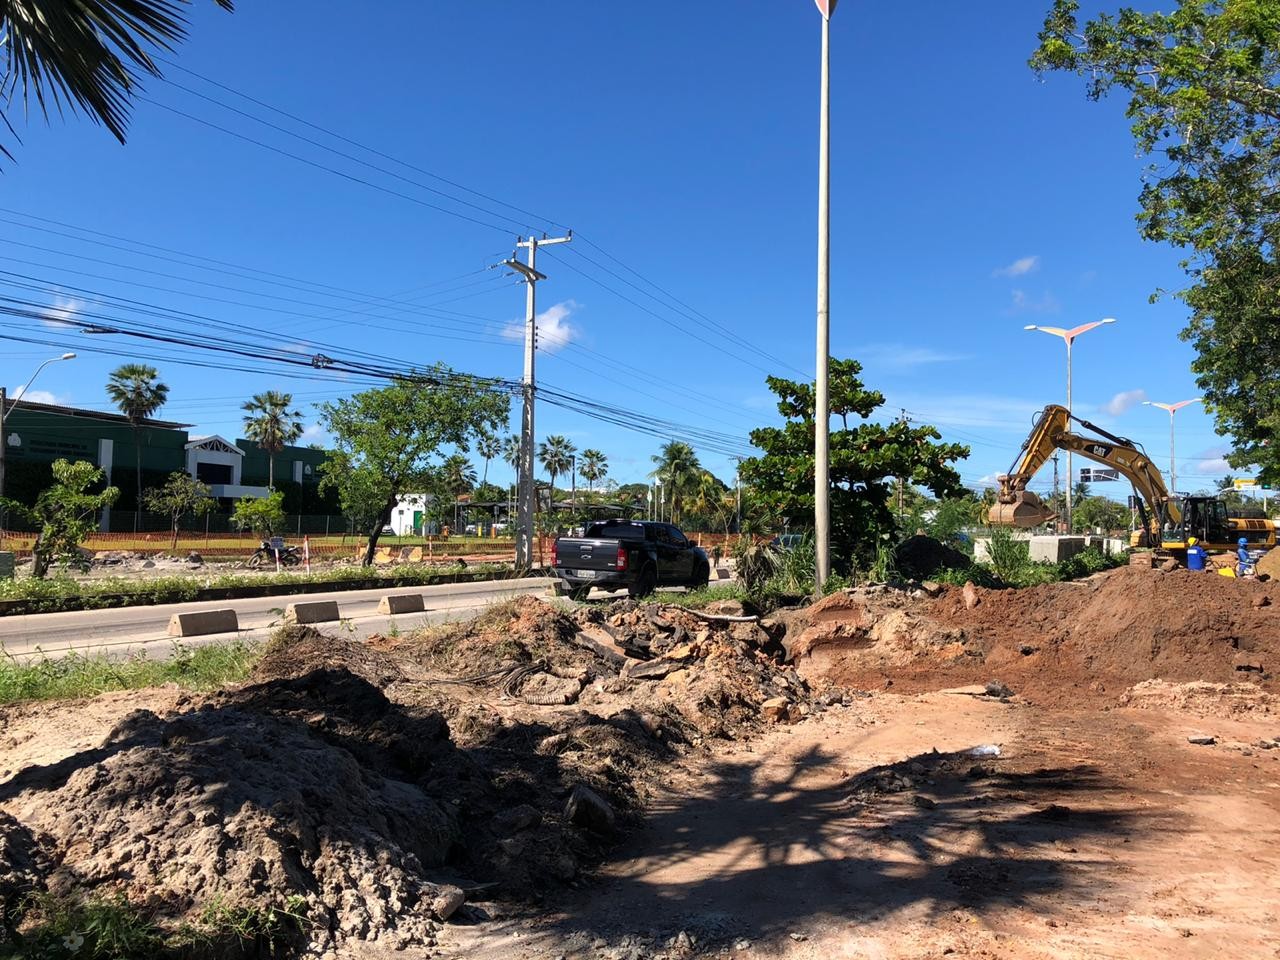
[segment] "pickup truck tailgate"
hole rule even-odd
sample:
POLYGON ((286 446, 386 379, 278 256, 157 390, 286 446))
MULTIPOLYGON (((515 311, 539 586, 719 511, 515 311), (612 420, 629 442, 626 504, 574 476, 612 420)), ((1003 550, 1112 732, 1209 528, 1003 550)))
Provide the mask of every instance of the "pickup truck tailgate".
POLYGON ((557 541, 557 552, 556 567, 577 575, 611 573, 618 569, 617 560, 620 542, 616 539, 598 539, 562 538, 557 541))

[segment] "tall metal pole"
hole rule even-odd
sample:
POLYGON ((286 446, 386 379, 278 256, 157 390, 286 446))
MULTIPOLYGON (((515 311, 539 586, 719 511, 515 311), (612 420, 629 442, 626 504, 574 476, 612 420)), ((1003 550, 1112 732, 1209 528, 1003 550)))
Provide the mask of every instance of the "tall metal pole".
MULTIPOLYGON (((1073 512, 1074 480, 1072 451, 1068 449, 1066 453, 1066 471, 1067 475, 1066 492, 1066 510, 1067 534, 1071 536, 1074 532, 1072 517, 1073 512)), ((1067 361, 1067 407, 1068 413, 1072 413, 1072 346, 1073 338, 1067 337, 1066 341, 1067 361)))
POLYGON ((1176 413, 1176 409, 1169 410, 1170 420, 1170 473, 1171 485, 1170 494, 1176 495, 1177 485, 1176 481, 1175 436, 1175 423, 1174 418, 1176 413))
POLYGON ((830 237, 830 16, 832 4, 825 9, 819 4, 822 15, 821 94, 820 116, 818 246, 815 418, 815 539, 816 566, 815 591, 819 597, 831 573, 830 540, 829 469, 830 410, 828 377, 829 373, 830 335, 829 301, 830 237))

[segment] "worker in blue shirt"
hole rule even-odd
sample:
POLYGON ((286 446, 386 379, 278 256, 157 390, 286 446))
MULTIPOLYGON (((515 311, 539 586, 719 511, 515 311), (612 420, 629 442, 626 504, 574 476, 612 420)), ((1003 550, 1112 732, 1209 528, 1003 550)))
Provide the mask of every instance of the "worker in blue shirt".
POLYGON ((1194 571, 1202 571, 1206 570, 1207 555, 1206 551, 1200 546, 1197 538, 1193 537, 1188 539, 1187 562, 1188 569, 1194 571))
POLYGON ((1237 540, 1238 545, 1237 556, 1238 560, 1237 571, 1237 576, 1242 577, 1253 572, 1253 563, 1248 550, 1248 542, 1247 538, 1242 537, 1237 540))

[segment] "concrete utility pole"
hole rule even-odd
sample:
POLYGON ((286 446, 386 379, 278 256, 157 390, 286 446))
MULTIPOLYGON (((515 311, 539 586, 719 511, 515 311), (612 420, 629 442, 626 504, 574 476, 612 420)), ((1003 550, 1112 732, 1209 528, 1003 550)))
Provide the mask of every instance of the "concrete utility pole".
POLYGON ((518 515, 516 545, 516 570, 527 570, 533 566, 533 545, 535 541, 535 499, 536 495, 534 465, 535 454, 534 413, 536 387, 535 374, 535 359, 537 343, 536 320, 536 283, 547 278, 536 270, 536 252, 540 246, 571 242, 571 233, 561 238, 531 237, 517 243, 517 247, 528 249, 528 260, 526 265, 512 258, 503 263, 523 276, 527 287, 524 369, 522 383, 522 417, 518 474, 518 515))
POLYGON ((830 19, 839 0, 816 0, 822 19, 818 240, 818 258, 815 414, 815 542, 816 563, 815 594, 820 597, 831 572, 830 546, 829 459, 830 408, 828 379, 829 375, 830 333, 829 302, 830 242, 830 19))

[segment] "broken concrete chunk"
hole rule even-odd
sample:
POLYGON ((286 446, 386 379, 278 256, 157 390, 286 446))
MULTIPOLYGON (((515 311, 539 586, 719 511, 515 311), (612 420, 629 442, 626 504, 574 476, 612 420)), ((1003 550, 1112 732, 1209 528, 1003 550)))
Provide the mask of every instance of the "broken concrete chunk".
POLYGON ((441 885, 436 891, 430 902, 430 909, 436 918, 443 921, 449 919, 465 902, 465 894, 460 888, 449 885, 441 885))
POLYGON ((1188 743, 1195 745, 1212 745, 1216 743, 1216 739, 1213 735, 1195 734, 1187 737, 1188 743))
POLYGON ((1007 685, 998 680, 991 680, 985 686, 985 692, 987 696, 1000 699, 1011 697, 1015 694, 1007 685))
POLYGON ((667 676, 676 668, 676 663, 663 659, 648 661, 628 661, 623 670, 623 676, 630 679, 659 680, 667 676))
POLYGON ((586 785, 580 784, 573 788, 566 803, 565 812, 565 819, 569 822, 597 832, 605 832, 613 829, 616 821, 616 816, 611 806, 597 793, 586 785))
POLYGON ((725 599, 711 602, 706 606, 705 611, 710 614, 725 616, 745 616, 745 610, 743 605, 739 600, 725 599))
POLYGON ((966 609, 972 609, 981 603, 981 599, 978 595, 976 587, 972 581, 967 581, 964 586, 962 592, 963 601, 966 609))
POLYGON ((790 721, 790 701, 784 697, 775 697, 766 700, 761 704, 760 711, 762 718, 768 722, 775 723, 790 721))

